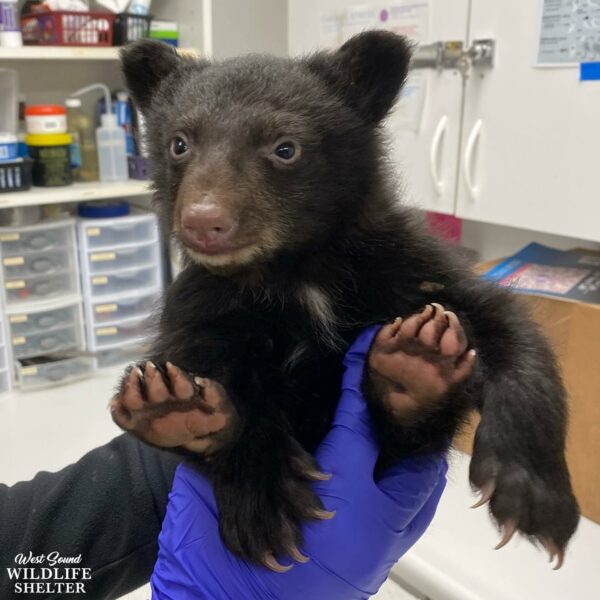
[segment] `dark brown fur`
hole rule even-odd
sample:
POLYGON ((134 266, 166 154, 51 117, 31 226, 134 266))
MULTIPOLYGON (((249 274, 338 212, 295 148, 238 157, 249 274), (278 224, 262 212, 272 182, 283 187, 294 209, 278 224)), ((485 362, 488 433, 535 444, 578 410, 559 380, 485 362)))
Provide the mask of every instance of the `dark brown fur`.
POLYGON ((473 276, 449 249, 430 236, 408 210, 400 206, 389 173, 380 124, 394 102, 405 78, 410 54, 404 39, 382 31, 356 36, 335 53, 320 53, 297 60, 253 56, 217 63, 179 58, 170 47, 145 40, 123 51, 123 70, 137 105, 146 118, 152 155, 155 197, 166 233, 179 239, 180 215, 185 206, 208 194, 236 216, 238 240, 254 245, 252 252, 221 262, 186 251, 187 266, 168 291, 151 357, 157 364, 168 360, 190 372, 218 380, 227 389, 239 416, 236 438, 209 461, 195 460, 213 480, 224 541, 236 553, 260 562, 268 552, 284 553, 301 542, 300 525, 320 507, 305 478, 313 463, 310 455, 327 431, 339 396, 342 355, 364 326, 411 314, 432 300, 456 312, 479 356, 477 373, 419 421, 408 424, 391 420, 367 379, 364 383, 382 448, 381 465, 410 453, 444 449, 471 408, 482 412, 469 476, 477 488, 496 483, 489 509, 500 525, 515 520, 521 532, 535 540, 563 549, 577 526, 578 512, 564 458, 566 422, 565 393, 552 351, 515 296, 473 276), (277 139, 290 139, 301 148, 302 156, 293 166, 283 166, 273 159, 272 148, 277 139), (179 132, 186 135, 191 151, 176 161, 169 154, 170 142, 179 132))

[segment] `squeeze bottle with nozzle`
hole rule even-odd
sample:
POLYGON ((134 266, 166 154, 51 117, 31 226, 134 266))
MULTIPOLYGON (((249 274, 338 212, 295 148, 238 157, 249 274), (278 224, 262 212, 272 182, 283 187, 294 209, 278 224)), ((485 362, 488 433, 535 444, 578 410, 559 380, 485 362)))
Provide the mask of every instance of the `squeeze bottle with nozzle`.
POLYGON ((105 113, 101 115, 101 125, 96 130, 96 136, 100 182, 119 182, 128 180, 128 169, 125 132, 118 124, 116 115, 112 113, 112 104, 109 89, 103 84, 93 84, 79 90, 71 95, 78 96, 94 89, 101 89, 105 96, 105 113))

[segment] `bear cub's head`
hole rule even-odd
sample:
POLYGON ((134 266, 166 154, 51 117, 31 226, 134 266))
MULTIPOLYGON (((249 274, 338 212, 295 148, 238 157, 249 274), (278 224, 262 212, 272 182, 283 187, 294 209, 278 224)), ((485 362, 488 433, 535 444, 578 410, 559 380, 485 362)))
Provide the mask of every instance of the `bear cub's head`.
POLYGON ((210 62, 179 55, 171 46, 146 39, 124 48, 121 55, 124 74, 133 98, 147 125, 146 139, 153 167, 153 179, 163 227, 180 242, 190 260, 215 271, 247 268, 284 256, 305 253, 343 234, 343 226, 355 220, 381 177, 384 158, 379 126, 397 98, 407 72, 411 49, 405 39, 388 32, 374 31, 356 35, 335 52, 321 52, 297 59, 253 55, 220 62, 210 62))

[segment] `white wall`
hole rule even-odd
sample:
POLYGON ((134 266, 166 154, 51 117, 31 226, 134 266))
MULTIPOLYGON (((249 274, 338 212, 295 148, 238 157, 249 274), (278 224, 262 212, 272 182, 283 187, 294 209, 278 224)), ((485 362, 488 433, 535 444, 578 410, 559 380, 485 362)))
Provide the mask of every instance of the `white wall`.
POLYGON ((283 56, 287 55, 288 41, 288 6, 286 0, 212 0, 210 10, 212 17, 212 53, 215 59, 221 59, 249 53, 265 53, 283 56))

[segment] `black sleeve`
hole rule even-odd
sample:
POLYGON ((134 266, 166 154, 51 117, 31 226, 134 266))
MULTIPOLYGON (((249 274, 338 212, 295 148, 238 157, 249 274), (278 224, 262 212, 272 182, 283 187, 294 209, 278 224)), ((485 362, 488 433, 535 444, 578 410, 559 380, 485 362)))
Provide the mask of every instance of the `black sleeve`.
MULTIPOLYGON (((142 585, 148 581, 157 557, 157 542, 176 466, 182 459, 172 454, 148 446, 128 435, 121 435, 106 445, 91 451, 74 464, 56 473, 40 472, 30 482, 22 482, 10 487, 0 484, 0 599, 23 597, 15 594, 14 583, 8 576, 7 568, 18 567, 14 560, 17 554, 45 555, 55 551, 64 556, 82 556, 78 566, 91 568, 91 580, 85 582, 86 597, 96 599, 116 598, 142 585)), ((49 593, 35 598, 62 598, 68 595, 49 593)))

